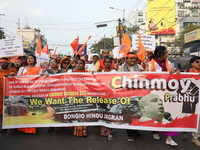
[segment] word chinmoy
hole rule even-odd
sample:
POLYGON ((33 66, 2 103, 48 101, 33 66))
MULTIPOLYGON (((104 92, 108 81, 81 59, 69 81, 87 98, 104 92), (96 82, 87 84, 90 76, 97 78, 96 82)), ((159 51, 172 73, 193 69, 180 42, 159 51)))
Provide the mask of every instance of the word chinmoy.
POLYGON ((176 90, 177 94, 170 95, 170 94, 165 95, 164 101, 174 102, 194 102, 195 100, 195 96, 189 96, 185 94, 190 88, 191 85, 194 84, 190 79, 180 79, 182 80, 171 79, 167 81, 166 79, 161 79, 155 78, 151 80, 150 80, 146 78, 140 78, 139 80, 138 76, 134 75, 132 79, 124 75, 125 76, 118 76, 114 77, 111 81, 111 88, 116 89, 126 89, 131 90, 129 89, 136 90, 136 89, 143 90, 141 89, 148 90, 167 90, 172 92, 176 90))
POLYGON ((180 93, 185 93, 188 89, 191 83, 192 83, 190 79, 183 80, 182 78, 180 81, 179 81, 175 79, 171 79, 168 81, 165 79, 159 79, 155 78, 151 80, 144 78, 139 79, 134 77, 133 78, 133 79, 128 78, 125 76, 115 76, 111 81, 111 87, 115 89, 123 88, 130 89, 139 89, 162 90, 169 89, 167 90, 173 91, 177 90, 179 88, 181 89, 180 93))

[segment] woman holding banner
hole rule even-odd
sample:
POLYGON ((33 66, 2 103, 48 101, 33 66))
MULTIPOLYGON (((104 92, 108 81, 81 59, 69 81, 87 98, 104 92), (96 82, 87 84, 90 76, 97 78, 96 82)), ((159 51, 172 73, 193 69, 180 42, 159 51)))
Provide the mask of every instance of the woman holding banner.
MULTIPOLYGON (((111 58, 107 56, 105 57, 103 62, 104 66, 105 69, 101 71, 104 72, 117 72, 114 68, 113 70, 111 66, 112 64, 112 58, 111 58)), ((105 126, 101 126, 98 128, 100 132, 100 135, 105 136, 109 137, 108 138, 108 140, 113 140, 112 134, 113 130, 112 128, 104 127, 105 126)))
MULTIPOLYGON (((73 129, 73 134, 77 136, 87 136, 88 134, 87 135, 88 127, 86 126, 75 126, 73 129)), ((85 70, 85 61, 81 59, 80 59, 76 61, 76 70, 72 72, 80 73, 78 72, 87 72, 89 71, 85 70)))
MULTIPOLYGON (((158 46, 155 50, 151 60, 149 64, 148 65, 148 69, 149 71, 164 72, 169 72, 170 74, 174 73, 181 74, 179 73, 181 72, 174 68, 173 69, 169 60, 168 62, 168 52, 166 48, 167 47, 162 46, 158 46)), ((173 146, 177 146, 178 145, 177 143, 173 141, 172 136, 178 136, 178 132, 160 132, 163 134, 167 135, 166 144, 173 146)), ((160 139, 158 132, 154 131, 152 132, 154 140, 155 139, 160 139)))
MULTIPOLYGON (((18 72, 17 76, 30 75, 39 75, 43 72, 42 71, 41 67, 36 67, 35 64, 37 63, 36 60, 36 56, 34 55, 29 55, 27 58, 27 64, 29 64, 25 67, 20 67, 20 68, 18 72)), ((36 128, 32 127, 33 128, 18 128, 19 131, 22 131, 26 133, 36 133, 36 128)))

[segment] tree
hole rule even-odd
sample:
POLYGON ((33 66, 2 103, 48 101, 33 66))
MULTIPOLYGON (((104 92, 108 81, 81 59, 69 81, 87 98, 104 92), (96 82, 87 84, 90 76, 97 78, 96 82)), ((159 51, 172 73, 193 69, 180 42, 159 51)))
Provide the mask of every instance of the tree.
MULTIPOLYGON (((100 54, 100 49, 105 49, 112 50, 114 47, 113 43, 113 39, 111 38, 101 38, 101 40, 94 44, 90 47, 92 53, 96 53, 100 54)), ((130 39, 131 39, 131 35, 133 34, 137 34, 137 33, 139 29, 139 28, 137 25, 136 27, 126 28, 123 29, 128 33, 130 39)))
POLYGON ((90 47, 92 53, 96 53, 100 54, 100 50, 102 49, 106 49, 111 50, 114 48, 113 43, 113 42, 112 38, 101 38, 101 40, 94 44, 90 47))
MULTIPOLYGON (((200 26, 195 25, 191 24, 189 26, 185 27, 183 31, 180 33, 179 37, 172 41, 173 42, 169 42, 165 43, 168 45, 166 46, 171 46, 173 43, 174 47, 178 47, 182 48, 184 44, 184 34, 185 34, 196 29, 200 28, 200 26)), ((182 51, 181 52, 182 54, 182 51)))
POLYGON ((1 27, 0 28, 0 39, 4 39, 5 37, 5 35, 1 27))

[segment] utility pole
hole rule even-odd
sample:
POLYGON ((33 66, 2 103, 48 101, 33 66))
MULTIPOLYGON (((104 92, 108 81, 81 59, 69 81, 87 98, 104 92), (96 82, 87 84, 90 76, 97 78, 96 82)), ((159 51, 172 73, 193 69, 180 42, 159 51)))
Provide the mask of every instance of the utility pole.
MULTIPOLYGON (((2 29, 3 29, 0 25, 0 39, 6 38, 4 37, 4 33, 2 29)), ((1 16, 5 16, 5 14, 0 14, 0 19, 1 21, 1 16)))
POLYGON ((122 36, 123 34, 123 25, 120 18, 118 20, 118 25, 119 29, 118 30, 120 42, 121 43, 122 36))

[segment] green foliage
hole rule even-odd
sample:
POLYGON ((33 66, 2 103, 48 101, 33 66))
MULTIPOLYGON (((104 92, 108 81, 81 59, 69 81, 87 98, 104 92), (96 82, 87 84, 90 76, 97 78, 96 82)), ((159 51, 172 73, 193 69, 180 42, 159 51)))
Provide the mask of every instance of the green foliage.
MULTIPOLYGON (((105 49, 112 50, 114 47, 113 43, 113 39, 111 38, 101 38, 101 40, 94 44, 90 47, 92 53, 96 53, 100 54, 100 49, 105 49)), ((130 28, 126 28, 126 32, 128 33, 130 39, 131 39, 131 35, 133 34, 137 34, 137 33, 139 29, 139 27, 134 27, 130 28)))
POLYGON ((114 48, 113 43, 113 39, 111 38, 101 38, 101 40, 94 44, 90 47, 92 53, 96 53, 100 54, 100 49, 105 49, 112 50, 114 48))
POLYGON ((179 37, 172 41, 173 42, 169 42, 165 43, 168 45, 166 46, 171 46, 172 44, 176 47, 178 47, 182 48, 184 44, 184 34, 185 34, 196 29, 200 28, 200 26, 195 25, 191 24, 189 26, 185 27, 183 31, 180 33, 179 37))
POLYGON ((4 39, 5 37, 5 35, 2 29, 1 28, 0 26, 0 39, 4 39))

